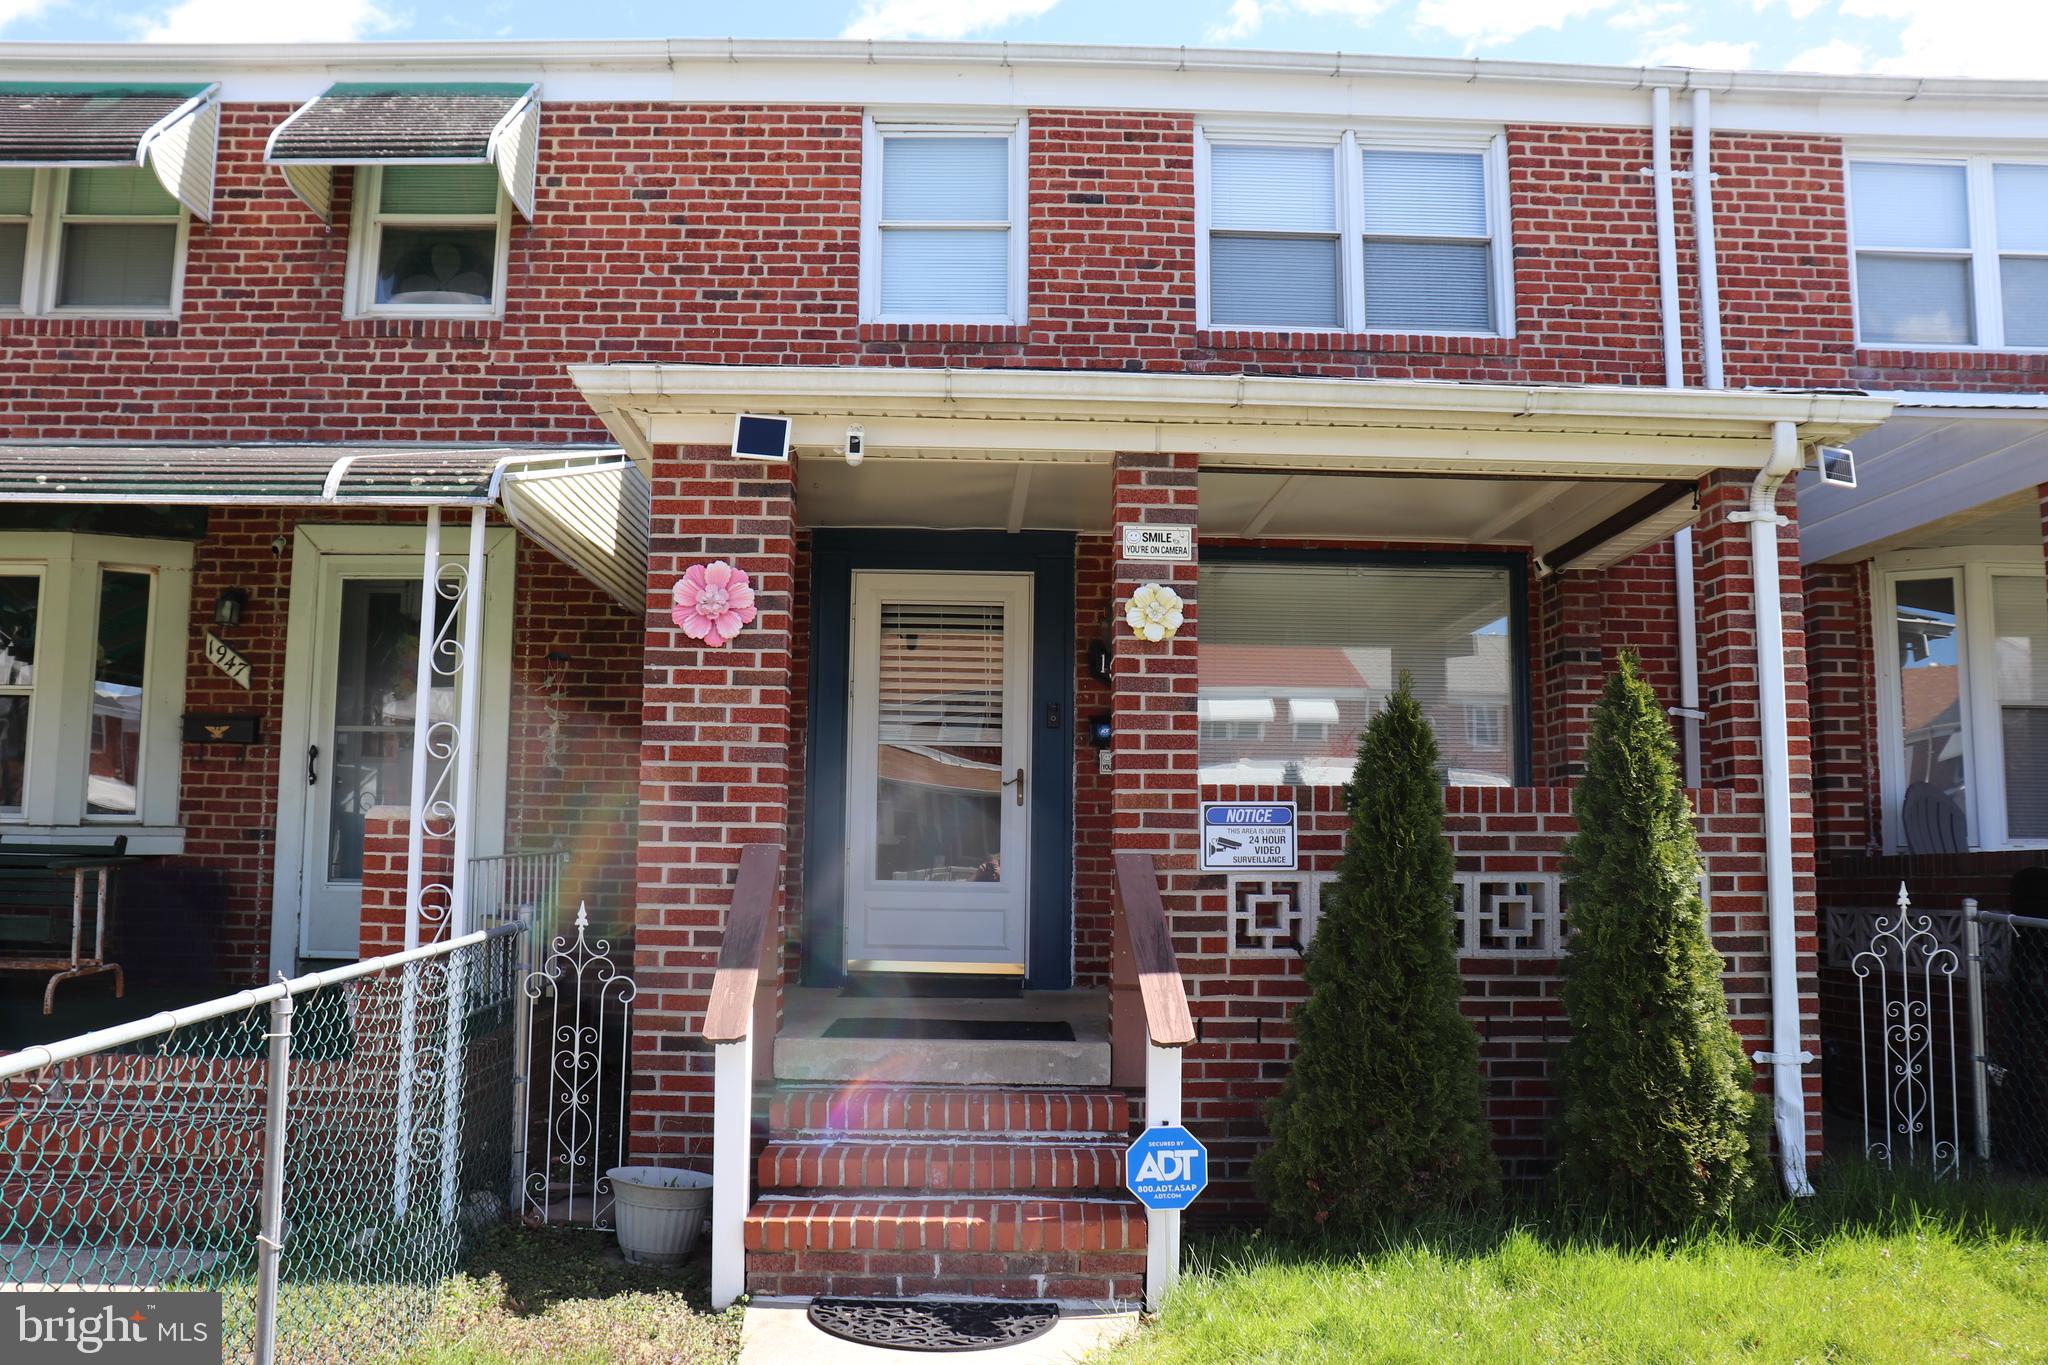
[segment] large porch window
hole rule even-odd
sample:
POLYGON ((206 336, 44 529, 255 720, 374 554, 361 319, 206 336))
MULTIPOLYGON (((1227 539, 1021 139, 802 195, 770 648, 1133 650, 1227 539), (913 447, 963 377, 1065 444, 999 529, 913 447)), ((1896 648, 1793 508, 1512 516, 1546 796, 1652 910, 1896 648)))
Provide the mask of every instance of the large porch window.
POLYGON ((178 794, 178 720, 183 701, 191 552, 189 544, 64 533, 11 533, 0 566, 0 834, 73 837, 105 825, 130 836, 130 851, 173 851, 178 794))
POLYGON ((1496 558, 1474 556, 1470 562, 1380 557, 1371 560, 1235 560, 1210 552, 1200 571, 1200 765, 1203 784, 1341 785, 1351 778, 1359 734, 1405 670, 1434 725, 1450 785, 1515 785, 1521 778, 1525 717, 1519 568, 1496 558))
POLYGON ((1916 802, 1944 799, 1957 809, 1976 847, 2048 844, 2048 581, 2037 555, 2028 560, 1976 557, 1941 565, 1913 555, 1879 571, 1877 644, 1881 681, 1879 704, 1889 847, 1913 851, 1903 808, 1909 791, 1922 787, 1916 802))

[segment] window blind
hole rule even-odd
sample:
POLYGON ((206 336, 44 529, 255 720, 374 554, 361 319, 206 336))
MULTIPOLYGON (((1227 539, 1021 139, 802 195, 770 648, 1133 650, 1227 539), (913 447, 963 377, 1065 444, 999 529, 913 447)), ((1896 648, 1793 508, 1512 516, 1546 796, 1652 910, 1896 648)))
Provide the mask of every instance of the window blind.
POLYGON ((1009 138, 998 136, 929 137, 907 136, 884 138, 882 218, 885 223, 977 222, 993 223, 1009 221, 1009 138))
POLYGON ((167 308, 171 300, 175 261, 177 228, 173 225, 77 222, 64 226, 58 300, 62 306, 114 308, 167 308))
POLYGON ((1364 282, 1366 325, 1374 329, 1492 331, 1491 249, 1484 244, 1366 241, 1364 249, 1364 282))
POLYGON ((0 216, 27 216, 31 211, 35 171, 24 168, 0 168, 0 216))
POLYGON ((382 168, 379 207, 383 213, 456 216, 489 216, 497 214, 500 185, 497 169, 488 165, 469 166, 391 166, 382 168))
POLYGON ((889 602, 881 607, 879 677, 879 739, 883 744, 1000 746, 1004 734, 1004 608, 999 604, 889 602))
POLYGON ((1860 247, 1969 250, 1970 238, 1966 168, 1959 165, 1907 163, 1854 162, 1850 171, 1856 245, 1860 247))
POLYGON ((922 229, 896 228, 881 231, 881 310, 888 315, 1004 317, 1008 314, 1010 229, 922 229))
POLYGON ((2039 576, 1998 575, 1992 579, 1998 702, 2001 722, 2008 839, 2048 839, 2048 587, 2039 576))
POLYGON ((1999 164, 1993 168, 1998 244, 2003 251, 2048 252, 2048 165, 1999 164))
POLYGON ((1899 256, 1859 253, 1856 262, 1859 331, 1865 340, 1880 342, 1969 344, 1974 337, 1974 321, 1971 300, 1971 267, 1968 259, 1931 256, 1899 256))
POLYGON ((1336 228, 1334 156, 1330 148, 1217 145, 1210 149, 1211 185, 1210 222, 1213 230, 1237 231, 1334 232, 1336 228))
POLYGON ((68 214, 90 216, 142 216, 176 218, 182 210, 177 201, 148 170, 138 167, 75 169, 70 173, 66 195, 68 214))
POLYGON ((1364 229, 1367 235, 1482 238, 1488 236, 1484 157, 1475 153, 1420 152, 1368 149, 1363 152, 1364 229))
POLYGON ((1216 235, 1210 243, 1210 318, 1215 324, 1331 328, 1341 325, 1337 240, 1333 237, 1269 237, 1216 235))
POLYGON ((28 236, 28 224, 0 222, 0 308, 16 308, 20 306, 28 236))
POLYGON ((1305 740, 1293 725, 1265 724, 1245 735, 1204 735, 1200 757, 1204 782, 1340 785, 1350 779, 1359 734, 1406 669, 1437 734, 1449 782, 1456 784, 1512 785, 1522 723, 1515 701, 1510 573, 1496 568, 1210 563, 1201 568, 1202 649, 1199 664, 1199 703, 1205 717, 1258 715, 1273 721, 1275 701, 1286 700, 1290 722, 1327 723, 1327 733, 1305 740), (1466 710, 1474 705, 1501 709, 1504 727, 1487 746, 1472 743, 1466 710))
POLYGON ((2015 346, 2048 346, 2048 257, 2006 256, 2000 260, 2000 286, 2005 343, 2015 346))

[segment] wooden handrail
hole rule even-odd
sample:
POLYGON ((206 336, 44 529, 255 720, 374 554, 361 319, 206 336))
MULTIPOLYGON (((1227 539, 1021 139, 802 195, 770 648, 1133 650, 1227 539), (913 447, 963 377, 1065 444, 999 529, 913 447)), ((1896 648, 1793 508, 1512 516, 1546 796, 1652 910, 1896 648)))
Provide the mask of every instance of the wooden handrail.
POLYGON ((1175 955, 1152 854, 1124 851, 1113 856, 1112 1081, 1118 1085, 1132 1085, 1143 1081, 1145 1045, 1182 1049, 1196 1039, 1185 990, 1175 955))
POLYGON ((781 941, 774 933, 776 887, 783 856, 779 845, 754 844, 743 847, 705 1018, 703 1037, 713 1044, 743 1041, 756 1024, 758 984, 764 971, 773 979, 781 941))

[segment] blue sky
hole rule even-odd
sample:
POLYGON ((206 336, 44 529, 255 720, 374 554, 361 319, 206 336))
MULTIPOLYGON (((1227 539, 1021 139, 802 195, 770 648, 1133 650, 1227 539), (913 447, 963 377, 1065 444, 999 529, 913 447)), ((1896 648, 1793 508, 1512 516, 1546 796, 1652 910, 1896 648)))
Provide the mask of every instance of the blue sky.
POLYGON ((25 0, 0 0, 0 40, 293 41, 372 39, 835 36, 1232 46, 1617 63, 1651 63, 1925 75, 2048 76, 2048 0, 1107 0, 717 0, 626 0, 569 6, 554 0, 25 0))

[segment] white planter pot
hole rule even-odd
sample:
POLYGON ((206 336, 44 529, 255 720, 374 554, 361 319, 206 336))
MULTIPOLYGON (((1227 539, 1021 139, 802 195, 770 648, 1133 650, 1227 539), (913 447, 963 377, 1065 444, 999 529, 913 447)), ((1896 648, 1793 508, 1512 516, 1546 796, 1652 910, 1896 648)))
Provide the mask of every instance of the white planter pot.
POLYGON ((708 1174, 688 1170, 650 1166, 622 1166, 606 1171, 614 1192, 616 1229, 621 1251, 630 1263, 650 1265, 673 1265, 685 1259, 700 1234, 711 1201, 712 1179, 708 1174))

